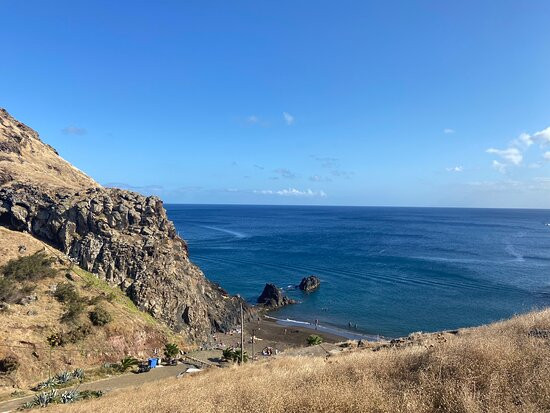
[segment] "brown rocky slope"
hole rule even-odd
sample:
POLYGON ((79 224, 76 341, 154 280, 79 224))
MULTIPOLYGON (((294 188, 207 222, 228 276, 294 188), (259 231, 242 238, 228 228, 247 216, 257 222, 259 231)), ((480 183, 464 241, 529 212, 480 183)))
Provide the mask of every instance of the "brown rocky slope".
POLYGON ((103 187, 61 158, 54 149, 42 142, 36 132, 16 120, 2 109, 0 113, 0 225, 14 230, 27 232, 71 257, 80 267, 121 288, 139 307, 196 342, 207 340, 210 332, 227 330, 238 321, 238 312, 241 302, 238 298, 229 296, 220 287, 206 279, 200 269, 189 260, 186 243, 177 235, 173 224, 167 217, 161 200, 156 197, 147 197, 128 191, 103 187))

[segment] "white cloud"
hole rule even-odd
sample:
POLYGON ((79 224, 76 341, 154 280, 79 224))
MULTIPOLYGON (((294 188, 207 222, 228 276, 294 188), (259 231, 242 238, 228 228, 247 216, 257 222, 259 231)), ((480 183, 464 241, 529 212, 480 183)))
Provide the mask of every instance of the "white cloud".
POLYGON ((447 134, 451 134, 455 133, 455 130, 450 128, 445 128, 443 131, 443 133, 447 134))
POLYGON ((309 180, 313 182, 328 182, 332 181, 329 177, 325 177, 318 175, 314 175, 309 177, 309 180))
POLYGON ((335 168, 339 166, 339 160, 338 158, 330 157, 320 157, 312 155, 310 156, 316 161, 320 162, 322 167, 325 168, 335 168))
POLYGON ((496 160, 493 160, 492 165, 494 169, 495 169, 501 173, 506 173, 506 169, 507 165, 496 160))
POLYGON ((69 135, 84 135, 87 133, 86 129, 77 127, 75 126, 68 126, 64 128, 63 127, 62 131, 64 134, 69 135))
POLYGON ((548 127, 531 135, 526 133, 522 133, 514 143, 527 147, 528 147, 536 143, 540 144, 542 146, 550 144, 550 127, 548 127))
POLYGON ((450 167, 446 168, 446 171, 451 172, 463 172, 464 169, 463 166, 456 166, 454 167, 450 167))
POLYGON ((318 191, 314 191, 310 189, 303 190, 299 190, 295 188, 287 188, 289 189, 275 190, 256 190, 252 191, 256 194, 267 195, 285 196, 296 197, 325 197, 328 195, 322 190, 318 191))
POLYGON ((354 172, 350 172, 342 170, 335 169, 330 171, 333 176, 340 177, 347 179, 350 179, 354 174, 354 172))
POLYGON ((523 159, 523 155, 518 148, 511 147, 506 149, 502 150, 491 148, 486 151, 487 153, 494 154, 499 156, 508 162, 515 165, 520 165, 523 159))
POLYGON ((550 142, 550 127, 547 127, 547 128, 541 131, 536 132, 533 136, 533 140, 542 144, 549 144, 550 142))
POLYGON ((283 117, 287 125, 289 125, 289 126, 293 124, 295 120, 294 116, 286 112, 283 112, 283 117))
POLYGON ((550 162, 550 151, 546 151, 543 155, 543 157, 545 160, 549 160, 550 162))
POLYGON ((250 124, 256 124, 260 122, 260 120, 257 116, 253 115, 246 117, 246 122, 250 124))
POLYGON ((285 168, 279 168, 272 171, 284 178, 290 179, 294 179, 296 176, 296 174, 289 170, 285 168))
POLYGON ((516 142, 519 143, 520 146, 524 146, 528 147, 532 145, 533 143, 532 139, 530 135, 526 133, 521 133, 518 138, 516 142))

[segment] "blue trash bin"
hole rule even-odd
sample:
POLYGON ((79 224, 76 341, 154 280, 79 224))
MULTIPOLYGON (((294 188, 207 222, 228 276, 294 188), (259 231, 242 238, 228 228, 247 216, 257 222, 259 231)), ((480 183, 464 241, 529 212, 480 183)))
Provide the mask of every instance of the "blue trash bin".
POLYGON ((148 361, 149 364, 148 364, 150 368, 154 368, 157 367, 158 362, 158 358, 149 358, 148 361))

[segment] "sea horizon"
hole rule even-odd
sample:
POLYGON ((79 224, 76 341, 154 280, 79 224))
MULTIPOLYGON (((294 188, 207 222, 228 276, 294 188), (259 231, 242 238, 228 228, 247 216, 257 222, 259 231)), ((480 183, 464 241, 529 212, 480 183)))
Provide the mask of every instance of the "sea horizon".
MULTIPOLYGON (((544 211, 550 211, 550 208, 537 208, 515 207, 480 207, 470 206, 466 207, 460 206, 417 206, 385 205, 364 205, 332 204, 328 205, 322 204, 274 204, 260 203, 256 204, 248 203, 203 203, 181 202, 165 202, 163 199, 163 205, 168 206, 176 206, 180 205, 191 206, 228 206, 273 207, 306 207, 349 208, 371 208, 420 209, 454 209, 477 210, 521 210, 544 211)), ((144 196, 156 196, 162 200, 162 196, 151 194, 144 196)))

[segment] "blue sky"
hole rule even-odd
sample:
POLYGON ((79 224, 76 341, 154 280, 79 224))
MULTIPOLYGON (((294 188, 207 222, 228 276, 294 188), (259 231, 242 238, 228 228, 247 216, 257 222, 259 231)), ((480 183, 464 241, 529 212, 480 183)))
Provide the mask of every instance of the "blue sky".
POLYGON ((0 0, 1 14, 0 105, 39 132, 61 155, 102 183, 160 195, 166 202, 213 203, 516 207, 550 208, 550 87, 550 1, 275 1, 84 1, 0 0))

